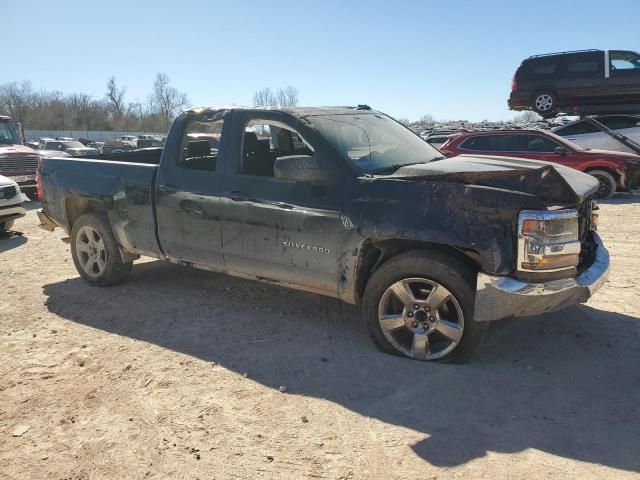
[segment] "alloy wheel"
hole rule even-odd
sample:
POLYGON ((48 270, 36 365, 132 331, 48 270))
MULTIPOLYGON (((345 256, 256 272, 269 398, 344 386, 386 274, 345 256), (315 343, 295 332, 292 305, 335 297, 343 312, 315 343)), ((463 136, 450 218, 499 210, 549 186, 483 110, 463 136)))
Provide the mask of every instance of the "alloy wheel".
POLYGON ((554 101, 552 96, 548 94, 542 94, 537 97, 535 101, 536 109, 542 112, 547 112, 551 110, 553 106, 554 101))
POLYGON ((97 277, 105 270, 106 264, 106 250, 103 239, 95 229, 89 226, 84 226, 79 231, 76 237, 76 241, 75 245, 78 259, 82 269, 88 275, 92 277, 97 277))
POLYGON ((387 288, 380 299, 378 310, 378 319, 383 334, 396 350, 411 358, 419 360, 434 360, 443 357, 455 349, 460 342, 464 331, 464 316, 459 302, 447 288, 437 282, 423 278, 407 278, 394 283, 387 288))

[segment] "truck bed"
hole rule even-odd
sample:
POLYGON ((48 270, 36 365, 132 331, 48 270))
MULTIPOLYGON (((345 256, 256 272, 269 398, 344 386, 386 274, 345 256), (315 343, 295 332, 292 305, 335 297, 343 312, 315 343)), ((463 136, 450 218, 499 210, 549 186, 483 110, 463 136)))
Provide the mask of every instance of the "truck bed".
POLYGON ((43 161, 41 167, 43 194, 42 202, 44 211, 59 225, 69 232, 74 219, 88 204, 95 210, 103 211, 108 215, 116 237, 120 244, 130 252, 159 257, 160 251, 156 238, 153 206, 153 183, 158 166, 150 164, 88 159, 54 158, 43 161))

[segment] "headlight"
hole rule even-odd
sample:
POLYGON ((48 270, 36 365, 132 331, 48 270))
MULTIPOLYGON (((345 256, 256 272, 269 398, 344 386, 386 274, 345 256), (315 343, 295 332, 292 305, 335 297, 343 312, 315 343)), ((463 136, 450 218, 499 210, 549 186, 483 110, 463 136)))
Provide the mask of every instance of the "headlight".
POLYGON ((569 210, 549 211, 522 211, 519 216, 518 227, 518 269, 522 271, 554 271, 575 268, 578 264, 581 247, 579 239, 578 226, 578 212, 574 209, 569 210))

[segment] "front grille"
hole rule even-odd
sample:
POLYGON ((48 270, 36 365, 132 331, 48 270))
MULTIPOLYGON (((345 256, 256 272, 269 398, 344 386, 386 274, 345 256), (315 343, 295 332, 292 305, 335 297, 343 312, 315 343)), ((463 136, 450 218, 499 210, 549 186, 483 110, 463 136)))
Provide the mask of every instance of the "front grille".
POLYGON ((592 200, 587 200, 581 204, 578 208, 578 217, 579 237, 582 244, 584 242, 591 227, 592 217, 592 200))
POLYGON ((595 244, 591 235, 592 225, 592 216, 593 200, 587 200, 578 207, 578 220, 579 236, 581 245, 581 249, 578 268, 578 273, 580 273, 591 265, 595 256, 595 244))
POLYGON ((15 186, 7 186, 3 187, 0 187, 0 199, 10 199, 16 196, 17 194, 17 190, 15 186))
POLYGON ((35 172, 38 166, 38 157, 34 155, 28 155, 30 156, 14 157, 4 157, 0 158, 0 172, 17 171, 28 171, 35 172))

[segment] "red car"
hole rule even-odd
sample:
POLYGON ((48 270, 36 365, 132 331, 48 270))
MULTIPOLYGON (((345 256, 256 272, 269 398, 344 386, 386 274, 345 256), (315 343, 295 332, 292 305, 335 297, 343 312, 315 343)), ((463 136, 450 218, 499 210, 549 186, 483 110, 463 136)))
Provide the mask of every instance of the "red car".
POLYGON ((629 153, 603 150, 585 149, 553 133, 537 130, 497 130, 465 133, 452 137, 440 147, 440 152, 449 157, 464 154, 519 157, 557 163, 591 174, 600 181, 600 187, 596 198, 611 198, 615 192, 633 189, 640 187, 640 156, 629 153))

